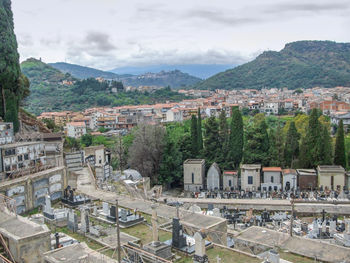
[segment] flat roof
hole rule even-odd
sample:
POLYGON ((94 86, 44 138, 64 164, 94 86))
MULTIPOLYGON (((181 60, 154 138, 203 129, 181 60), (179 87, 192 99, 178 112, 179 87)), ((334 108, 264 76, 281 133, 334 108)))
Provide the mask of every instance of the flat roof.
POLYGON ((241 164, 241 169, 261 169, 261 164, 241 164))
POLYGON ((107 256, 89 248, 85 243, 76 243, 71 245, 44 253, 44 259, 49 262, 55 263, 61 262, 72 263, 70 262, 102 263, 112 263, 118 262, 107 256))
POLYGON ((281 167, 265 167, 261 170, 263 170, 263 172, 282 172, 282 171, 281 167))
POLYGON ((0 212, 0 233, 6 236, 7 235, 13 236, 18 239, 24 238, 40 234, 47 232, 50 232, 46 225, 40 225, 34 222, 33 222, 26 218, 7 211, 6 212, 6 208, 2 208, 0 212))
POLYGON ((2 145, 1 144, 0 148, 5 149, 17 147, 31 145, 40 144, 44 144, 44 142, 42 141, 33 141, 35 142, 31 141, 33 142, 18 142, 2 145))
POLYGON ((345 169, 342 166, 338 165, 319 165, 318 167, 317 165, 317 170, 322 173, 322 172, 327 173, 334 172, 345 173, 345 169))
POLYGON ((350 257, 350 248, 345 247, 332 244, 319 240, 310 239, 296 236, 290 237, 289 234, 284 233, 260 227, 254 226, 242 231, 242 232, 235 238, 245 240, 272 247, 276 246, 289 251, 290 252, 311 258, 317 257, 318 260, 328 262, 342 262, 348 260, 350 257))
POLYGON ((184 161, 184 164, 200 164, 205 163, 205 160, 203 159, 188 159, 184 161))

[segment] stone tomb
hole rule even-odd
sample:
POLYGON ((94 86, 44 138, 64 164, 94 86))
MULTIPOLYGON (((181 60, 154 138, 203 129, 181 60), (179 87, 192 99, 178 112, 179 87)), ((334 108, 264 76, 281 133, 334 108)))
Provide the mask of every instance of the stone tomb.
MULTIPOLYGON (((194 237, 187 235, 183 232, 183 228, 178 218, 174 217, 173 220, 172 239, 168 240, 163 243, 165 243, 172 246, 173 248, 178 250, 188 255, 192 255, 195 251, 195 241, 194 237)), ((212 245, 212 243, 208 241, 205 241, 205 246, 208 247, 212 245)))
POLYGON ((68 187, 64 189, 64 194, 61 200, 63 203, 69 205, 67 206, 75 207, 84 204, 89 203, 91 200, 88 198, 82 195, 75 195, 74 193, 74 189, 72 189, 69 185, 68 187))
MULTIPOLYGON (((136 213, 137 212, 131 213, 130 211, 123 208, 119 208, 119 224, 121 228, 125 228, 133 226, 143 222, 144 221, 144 217, 140 214, 136 213)), ((106 221, 110 223, 116 223, 116 206, 112 205, 110 206, 107 202, 103 202, 102 205, 102 212, 95 211, 100 215, 98 217, 104 221, 106 221)))
POLYGON ((153 241, 143 247, 144 250, 159 257, 166 259, 170 259, 172 256, 171 250, 171 246, 162 242, 159 242, 158 229, 158 225, 157 221, 158 221, 156 209, 156 205, 152 205, 152 227, 153 241))
POLYGON ((58 226, 65 226, 67 223, 68 208, 58 209, 53 209, 51 206, 51 199, 49 195, 46 195, 45 198, 45 204, 43 209, 44 221, 48 223, 53 223, 53 222, 58 226))

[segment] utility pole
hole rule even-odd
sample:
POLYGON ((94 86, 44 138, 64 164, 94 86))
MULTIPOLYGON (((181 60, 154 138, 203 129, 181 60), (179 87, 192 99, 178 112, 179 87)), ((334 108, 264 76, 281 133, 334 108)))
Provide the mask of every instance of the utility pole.
POLYGON ((119 218, 119 214, 118 201, 116 198, 116 218, 117 234, 117 238, 118 254, 118 263, 121 263, 121 252, 120 239, 120 235, 119 218))

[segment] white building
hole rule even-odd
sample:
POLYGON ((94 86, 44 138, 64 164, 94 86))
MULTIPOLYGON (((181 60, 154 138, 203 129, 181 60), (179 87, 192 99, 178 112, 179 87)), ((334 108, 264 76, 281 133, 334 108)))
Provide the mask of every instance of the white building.
POLYGON ((209 169, 207 175, 207 189, 211 191, 220 189, 221 173, 219 166, 214 162, 209 169))
POLYGON ((238 189, 238 175, 237 171, 224 171, 223 174, 223 189, 225 190, 229 190, 238 189))
POLYGON ((260 176, 261 168, 261 164, 242 164, 241 167, 241 189, 247 191, 257 191, 260 186, 260 181, 261 183, 260 176))
POLYGON ((292 169, 284 169, 283 172, 283 190, 287 191, 292 189, 296 190, 297 186, 297 174, 296 170, 292 169))
POLYGON ((173 108, 169 110, 166 113, 166 121, 169 122, 179 122, 183 121, 183 111, 177 108, 173 108))
POLYGON ((70 137, 76 138, 80 138, 81 136, 86 134, 86 126, 85 122, 69 122, 71 123, 67 123, 67 136, 70 137))
POLYGON ((281 175, 282 171, 281 167, 264 167, 263 170, 263 182, 261 185, 262 192, 263 191, 279 191, 281 188, 281 175))

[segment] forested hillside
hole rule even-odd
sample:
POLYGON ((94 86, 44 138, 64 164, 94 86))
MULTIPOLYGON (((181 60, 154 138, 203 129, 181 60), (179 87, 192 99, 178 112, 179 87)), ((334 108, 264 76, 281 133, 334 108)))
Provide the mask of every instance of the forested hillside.
POLYGON ((124 87, 122 83, 117 81, 98 81, 93 78, 82 80, 78 80, 67 73, 65 74, 49 65, 42 62, 42 61, 31 58, 21 63, 22 71, 30 79, 30 95, 25 101, 25 109, 32 113, 38 115, 42 112, 47 111, 55 111, 72 110, 77 111, 96 106, 116 106, 127 105, 150 104, 169 101, 177 101, 184 100, 185 96, 173 91, 169 88, 160 89, 152 93, 130 92, 124 92, 124 87), (112 93, 116 89, 118 93, 112 93))
POLYGON ((300 41, 287 44, 280 52, 271 51, 267 51, 258 56, 255 60, 237 67, 218 74, 194 86, 199 89, 241 89, 246 88, 251 89, 274 88, 281 88, 286 87, 290 89, 305 88, 311 88, 317 86, 327 87, 344 86, 350 86, 350 43, 339 43, 328 41, 300 41))

